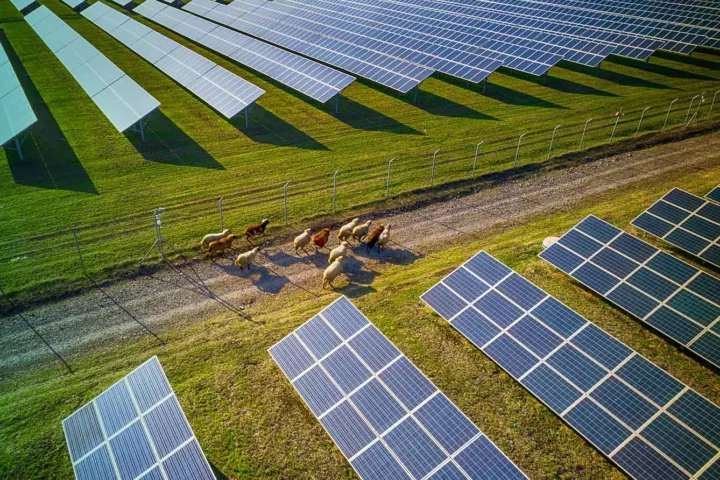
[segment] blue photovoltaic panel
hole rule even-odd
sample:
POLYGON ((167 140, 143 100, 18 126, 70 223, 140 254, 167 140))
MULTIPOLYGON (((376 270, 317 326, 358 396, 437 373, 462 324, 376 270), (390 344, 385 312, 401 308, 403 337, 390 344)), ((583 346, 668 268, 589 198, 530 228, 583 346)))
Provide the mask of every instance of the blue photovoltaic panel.
POLYGON ((153 357, 64 420, 63 428, 76 477, 80 480, 150 480, 175 479, 216 480, 214 475, 197 441, 157 358, 153 357))
POLYGON ((11 0, 11 2, 15 7, 18 11, 22 11, 26 8, 34 4, 36 0, 11 0))
POLYGON ((593 216, 589 216, 544 251, 539 256, 647 324, 663 333, 715 365, 720 367, 720 280, 593 216))
POLYGON ((0 145, 3 145, 19 135, 37 121, 37 119, 4 49, 0 47, 0 145))
POLYGON ((110 61, 93 46, 79 35, 44 5, 25 16, 25 20, 38 35, 98 107, 119 132, 123 132, 144 119, 158 107, 160 103, 110 61))
POLYGON ((344 295, 268 350, 270 354, 361 478, 368 480, 442 478, 519 480, 527 478, 494 444, 347 299, 344 295))
POLYGON ((85 0, 63 0, 63 3, 74 9, 80 6, 84 3, 85 3, 85 0))
MULTIPOLYGON (((719 467, 720 436, 717 427, 720 416, 720 408, 707 400, 486 253, 480 252, 421 296, 422 300, 564 420, 632 477, 641 480, 712 478, 702 475, 719 467), (522 313, 509 325, 503 308, 494 308, 481 312, 476 305, 493 293, 522 313), (472 297, 457 292, 448 280, 456 276, 461 271, 469 283, 479 284, 474 290, 480 293, 472 297), (449 316, 442 313, 449 293, 463 303, 461 310, 449 316), (493 333, 479 337, 477 331, 493 333)), ((611 232, 598 223, 595 234, 607 239, 611 232)))
POLYGON ((720 203, 720 185, 716 187, 706 195, 707 197, 716 202, 720 203))
POLYGON ((715 266, 720 268, 720 206, 713 202, 691 194, 680 189, 674 188, 631 222, 635 226, 666 241, 671 244, 715 266))

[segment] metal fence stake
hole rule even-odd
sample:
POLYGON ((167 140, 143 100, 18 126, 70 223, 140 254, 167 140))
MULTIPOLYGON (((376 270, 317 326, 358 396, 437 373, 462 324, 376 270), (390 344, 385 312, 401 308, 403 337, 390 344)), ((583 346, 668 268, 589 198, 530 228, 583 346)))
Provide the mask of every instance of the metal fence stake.
POLYGON ((714 105, 716 98, 718 93, 720 93, 720 90, 719 90, 715 92, 707 118, 710 119, 711 115, 714 105))
POLYGON ((386 200, 389 199, 390 184, 391 172, 391 167, 394 160, 394 158, 389 161, 388 166, 387 178, 386 183, 386 200))
POLYGON ((88 276, 81 251, 77 235, 76 230, 77 229, 73 228, 73 235, 75 244, 79 258, 81 265, 82 270, 85 275, 88 276))
POLYGON ((224 227, 223 209, 222 204, 224 197, 220 197, 218 200, 218 206, 220 221, 220 231, 223 231, 224 227))
POLYGON ((592 117, 585 122, 585 125, 582 133, 581 138, 580 144, 578 150, 582 150, 584 142, 584 138, 588 125, 593 119, 592 117))
POLYGON ((283 188, 284 192, 284 221, 286 227, 288 224, 288 202, 287 189, 290 182, 287 182, 284 186, 283 188))
POLYGON ((623 115, 621 111, 618 111, 616 114, 616 121, 612 130, 610 138, 608 143, 611 143, 613 139, 616 132, 616 129, 619 122, 619 120, 623 115))
POLYGON ((638 125, 635 134, 636 137, 639 133, 643 119, 645 114, 648 109, 653 108, 650 106, 648 107, 647 107, 642 111, 641 115, 638 125))
POLYGON ((559 123, 553 130, 549 151, 548 155, 547 160, 550 160, 556 134, 557 129, 562 126, 559 123))
POLYGON ((513 165, 513 167, 515 167, 517 163, 520 149, 522 139, 526 134, 527 133, 522 133, 524 134, 520 135, 517 146, 516 153, 513 165))
POLYGON ((438 149, 434 152, 433 156, 432 165, 431 176, 430 185, 431 189, 434 185, 434 180, 436 161, 436 156, 440 149, 438 149))
POLYGON ((688 111, 686 115, 686 119, 684 121, 684 125, 687 126, 688 120, 688 119, 690 116, 690 111, 695 99, 699 97, 701 95, 697 95, 692 98, 688 108, 688 111))
POLYGON ((333 178, 333 214, 337 213, 336 212, 336 199, 337 187, 337 183, 336 179, 339 172, 339 170, 334 173, 333 178))
POLYGON ((472 171, 472 178, 474 178, 476 173, 476 168, 477 164, 478 154, 480 146, 485 142, 483 140, 476 145, 476 147, 474 159, 472 171))

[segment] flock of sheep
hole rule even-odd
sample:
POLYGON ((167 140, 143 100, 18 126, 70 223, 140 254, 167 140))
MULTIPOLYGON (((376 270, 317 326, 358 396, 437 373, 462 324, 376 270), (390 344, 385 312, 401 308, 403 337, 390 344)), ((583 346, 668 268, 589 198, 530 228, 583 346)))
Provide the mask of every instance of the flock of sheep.
MULTIPOLYGON (((340 245, 330 251, 328 261, 329 265, 323 273, 323 289, 327 286, 334 288, 332 283, 343 271, 343 263, 349 253, 350 239, 356 240, 358 244, 365 243, 365 250, 368 255, 374 247, 380 252, 384 250, 389 242, 391 225, 379 225, 371 229, 373 221, 369 220, 363 224, 359 224, 359 219, 355 218, 350 222, 342 226, 338 232, 337 237, 340 245)), ((211 258, 214 254, 223 253, 232 247, 232 243, 239 238, 227 229, 220 233, 210 234, 204 236, 200 243, 201 250, 206 251, 207 258, 211 258)), ((296 255, 302 250, 307 255, 306 246, 313 245, 316 253, 326 246, 330 237, 330 228, 325 228, 311 235, 311 229, 307 229, 293 240, 296 255)), ((242 270, 251 265, 255 260, 260 248, 256 246, 250 250, 238 255, 234 263, 242 270)), ((269 219, 263 219, 261 223, 246 227, 244 232, 248 242, 252 245, 252 237, 262 235, 265 231, 269 223, 269 219)))

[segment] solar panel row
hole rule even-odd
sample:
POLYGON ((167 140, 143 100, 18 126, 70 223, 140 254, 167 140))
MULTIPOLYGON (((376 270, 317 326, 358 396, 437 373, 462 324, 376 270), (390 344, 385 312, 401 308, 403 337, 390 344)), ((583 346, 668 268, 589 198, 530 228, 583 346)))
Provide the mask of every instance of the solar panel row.
MULTIPOLYGON (((0 47, 0 146, 16 138, 37 121, 37 119, 24 91, 6 53, 4 47, 0 47)), ((19 139, 15 144, 19 150, 19 139)))
POLYGON ((42 6, 25 16, 26 21, 74 78, 120 133, 140 122, 157 108, 161 104, 111 62, 101 53, 46 7, 42 6))
POLYGON ((63 428, 75 475, 78 480, 215 480, 215 476, 199 445, 157 358, 153 357, 72 414, 63 421, 63 428))
POLYGON ((268 350, 270 354, 361 478, 368 480, 423 479, 526 479, 525 475, 424 375, 345 297, 341 297, 268 350))
POLYGON ((153 0, 148 0, 134 10, 157 23, 196 42, 224 55, 314 99, 324 103, 333 98, 354 81, 354 77, 292 53, 244 35, 187 12, 163 5, 153 0))
POLYGON ((709 198, 714 201, 720 203, 720 184, 707 194, 707 198, 709 198))
POLYGON ((651 234, 663 239, 669 243, 720 268, 720 206, 714 203, 678 189, 674 188, 631 222, 635 226, 651 234))
POLYGON ((475 345, 632 477, 641 480, 718 478, 720 435, 716 427, 720 419, 720 408, 710 402, 486 253, 480 252, 420 297, 425 302, 475 345))
POLYGON ((716 366, 720 366, 720 280, 593 216, 589 216, 539 255, 543 259, 561 270, 650 326, 658 330, 716 366))
POLYGON ((231 119, 244 110, 264 94, 263 90, 213 62, 118 11, 100 2, 96 3, 82 11, 82 15, 142 57, 226 117, 231 119))

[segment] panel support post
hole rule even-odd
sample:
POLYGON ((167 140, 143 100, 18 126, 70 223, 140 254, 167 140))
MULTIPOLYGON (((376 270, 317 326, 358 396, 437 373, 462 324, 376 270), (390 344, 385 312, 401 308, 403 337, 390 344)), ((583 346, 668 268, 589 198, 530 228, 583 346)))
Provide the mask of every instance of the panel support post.
POLYGON ((674 103, 678 101, 680 99, 676 98, 670 104, 664 123, 662 128, 661 131, 664 131, 666 127, 668 120, 670 114, 674 103))
POLYGON ((20 160, 24 160, 21 143, 18 137, 16 136, 14 139, 14 141, 20 160))
POLYGON ((547 85, 547 81, 548 75, 546 71, 542 76, 542 85, 547 85))
POLYGON ((142 142, 145 142, 145 135, 144 128, 144 124, 142 120, 140 120, 139 123, 139 128, 142 142))
POLYGON ((418 96, 419 85, 414 88, 414 95, 413 104, 417 104, 418 96))
POLYGON ((245 128, 248 128, 249 126, 249 106, 250 108, 249 104, 245 109, 244 111, 245 121, 245 128))
POLYGON ((483 81, 483 86, 482 93, 483 95, 487 93, 486 92, 488 81, 487 76, 483 81))
POLYGON ((339 109, 340 93, 338 93, 335 98, 335 112, 336 116, 339 112, 339 109))

